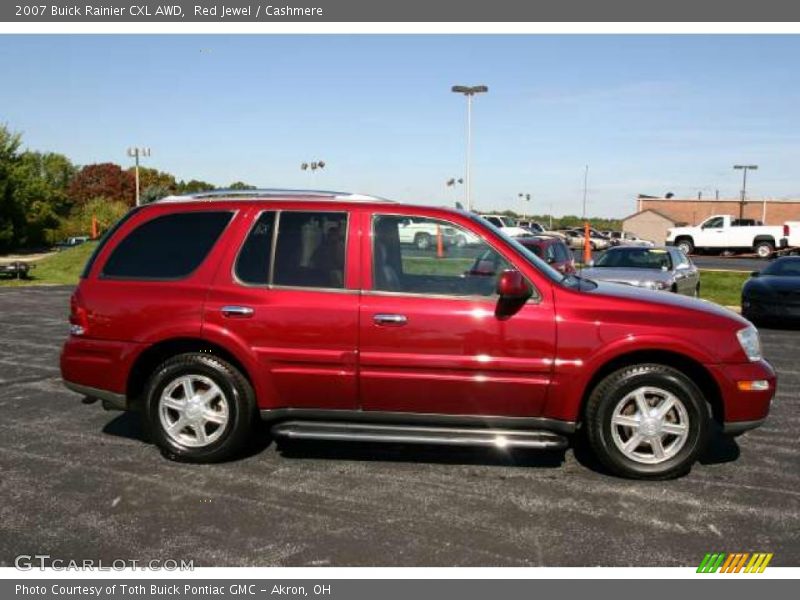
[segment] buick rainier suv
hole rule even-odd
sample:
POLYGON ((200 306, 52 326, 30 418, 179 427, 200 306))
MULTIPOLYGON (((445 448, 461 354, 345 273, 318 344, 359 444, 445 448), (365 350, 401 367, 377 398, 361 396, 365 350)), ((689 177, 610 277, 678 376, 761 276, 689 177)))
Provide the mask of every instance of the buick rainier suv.
POLYGON ((686 474, 705 447, 712 429, 734 436, 763 423, 776 387, 775 372, 762 356, 757 330, 746 320, 717 305, 692 298, 562 274, 479 216, 459 210, 403 204, 353 194, 269 190, 172 197, 131 211, 107 233, 88 262, 71 300, 70 331, 60 359, 65 386, 113 408, 140 411, 154 442, 169 459, 193 462, 222 461, 238 454, 262 418, 273 438, 487 446, 504 453, 514 448, 562 449, 580 435, 609 471, 628 478, 663 479, 686 474), (402 233, 411 225, 431 233, 430 244, 419 245, 402 233), (446 244, 444 237, 470 239, 470 244, 446 244))

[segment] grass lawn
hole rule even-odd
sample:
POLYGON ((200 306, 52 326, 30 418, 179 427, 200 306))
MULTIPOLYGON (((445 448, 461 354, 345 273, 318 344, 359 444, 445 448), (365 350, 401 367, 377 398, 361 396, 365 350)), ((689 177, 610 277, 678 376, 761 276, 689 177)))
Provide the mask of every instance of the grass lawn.
POLYGON ((740 306, 741 298, 741 291, 745 282, 750 276, 749 272, 715 271, 701 270, 701 298, 728 306, 740 306))
POLYGON ((98 242, 88 242, 76 247, 65 250, 32 263, 34 267, 29 273, 29 278, 21 280, 6 278, 0 278, 0 287, 51 284, 62 284, 75 285, 84 266, 98 242))

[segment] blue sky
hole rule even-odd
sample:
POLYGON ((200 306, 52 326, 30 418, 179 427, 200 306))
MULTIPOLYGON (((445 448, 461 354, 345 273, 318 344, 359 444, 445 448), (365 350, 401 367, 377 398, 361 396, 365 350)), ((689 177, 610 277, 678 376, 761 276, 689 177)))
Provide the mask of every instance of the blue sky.
POLYGON ((221 185, 240 180, 266 187, 313 187, 364 192, 419 203, 452 203, 464 194, 445 187, 444 180, 464 174, 465 100, 449 91, 451 84, 488 84, 490 92, 476 99, 474 110, 473 199, 480 209, 522 208, 517 193, 533 193, 530 213, 580 214, 584 165, 590 165, 589 214, 621 217, 634 211, 636 193, 691 195, 737 195, 741 179, 730 167, 737 162, 757 163, 762 168, 749 179, 750 196, 800 196, 797 166, 800 162, 800 79, 797 75, 800 36, 635 36, 599 35, 413 36, 273 35, 251 36, 22 36, 0 35, 0 121, 23 133, 28 148, 62 152, 80 164, 109 161, 127 164, 125 148, 132 144, 150 145, 154 153, 147 163, 186 179, 199 178, 221 185), (330 167, 315 175, 299 170, 300 162, 323 159, 330 167))

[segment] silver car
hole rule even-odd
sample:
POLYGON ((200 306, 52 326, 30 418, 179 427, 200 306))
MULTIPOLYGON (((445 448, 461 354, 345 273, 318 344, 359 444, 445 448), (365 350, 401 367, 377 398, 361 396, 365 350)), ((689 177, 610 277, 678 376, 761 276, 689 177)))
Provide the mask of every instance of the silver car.
POLYGON ((700 278, 699 271, 689 258, 678 248, 668 247, 651 248, 627 246, 620 246, 609 249, 587 268, 583 269, 579 276, 589 279, 621 283, 656 290, 668 291, 698 297, 700 290, 700 278))

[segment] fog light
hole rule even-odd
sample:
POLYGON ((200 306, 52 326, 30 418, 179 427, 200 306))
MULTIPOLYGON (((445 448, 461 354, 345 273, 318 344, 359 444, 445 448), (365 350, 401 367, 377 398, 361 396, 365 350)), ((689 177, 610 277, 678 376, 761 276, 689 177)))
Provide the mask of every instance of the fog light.
POLYGON ((769 390, 769 382, 766 380, 750 380, 746 381, 738 381, 737 386, 740 391, 764 391, 769 390))

